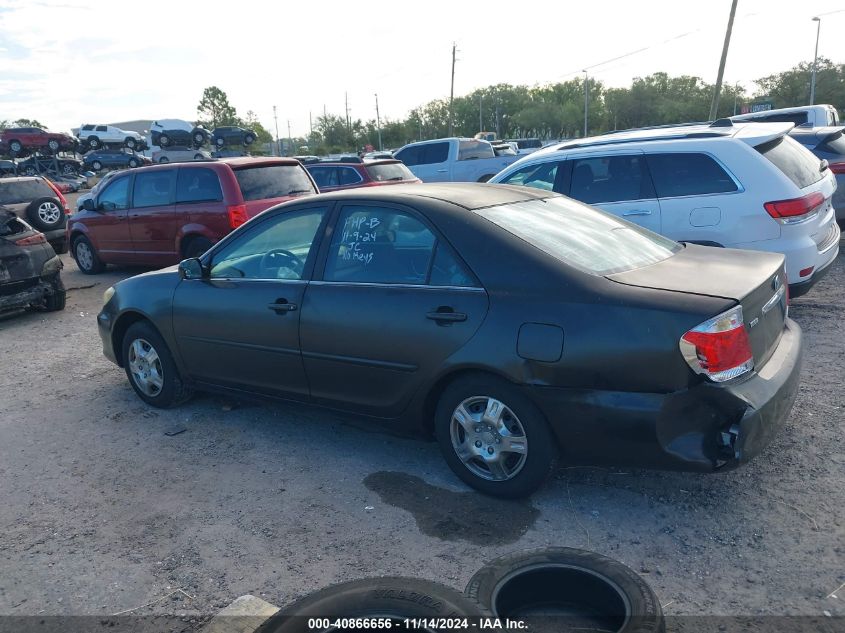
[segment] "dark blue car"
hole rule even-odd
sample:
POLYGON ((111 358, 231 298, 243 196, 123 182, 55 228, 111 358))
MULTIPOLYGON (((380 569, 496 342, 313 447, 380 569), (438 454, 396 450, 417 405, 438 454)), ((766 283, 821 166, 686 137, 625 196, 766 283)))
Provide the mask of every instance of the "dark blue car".
POLYGON ((840 224, 845 223, 845 133, 845 126, 838 126, 834 127, 818 127, 812 128, 796 127, 790 132, 790 136, 815 154, 818 158, 827 160, 830 168, 836 177, 837 187, 832 199, 832 204, 836 211, 836 218, 840 224))
POLYGON ((151 161, 145 157, 137 153, 120 149, 101 149, 88 152, 83 158, 83 167, 98 171, 105 168, 132 168, 142 166, 146 164, 151 164, 151 161))

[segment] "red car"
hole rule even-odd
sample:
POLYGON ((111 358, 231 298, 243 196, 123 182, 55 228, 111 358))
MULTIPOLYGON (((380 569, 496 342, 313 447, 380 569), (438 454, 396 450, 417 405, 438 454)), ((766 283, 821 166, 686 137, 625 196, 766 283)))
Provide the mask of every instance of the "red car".
POLYGON ((68 218, 67 235, 71 252, 80 270, 87 274, 100 273, 107 264, 130 264, 168 266, 186 258, 199 256, 229 232, 270 207, 294 198, 319 192, 304 166, 294 159, 242 157, 217 161, 167 164, 140 168, 116 175, 93 197, 85 200, 82 208, 68 218))
POLYGON ((74 150, 78 143, 77 139, 67 134, 51 132, 35 127, 20 127, 16 128, 8 128, 0 131, 0 151, 20 157, 26 151, 45 151, 52 154, 65 150, 74 150))
POLYGON ((320 192, 328 192, 351 188, 408 183, 422 183, 400 160, 391 159, 364 160, 354 157, 349 157, 333 162, 313 162, 305 165, 319 188, 320 192))

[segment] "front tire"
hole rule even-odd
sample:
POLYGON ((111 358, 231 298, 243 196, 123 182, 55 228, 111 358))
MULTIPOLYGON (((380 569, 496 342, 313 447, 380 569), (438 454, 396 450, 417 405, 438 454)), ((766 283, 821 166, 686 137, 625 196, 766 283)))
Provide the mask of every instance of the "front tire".
POLYGON ((74 239, 71 248, 73 257, 80 271, 86 274, 92 275, 101 273, 105 269, 105 265, 99 257, 88 238, 80 235, 74 239))
POLYGON ((100 171, 103 167, 101 162, 96 160, 91 163, 91 167, 96 171, 100 171))
POLYGON ((460 479, 482 493, 503 498, 520 498, 532 494, 546 481, 558 457, 557 444, 546 420, 534 404, 515 386, 500 378, 486 375, 471 375, 458 379, 448 386, 440 397, 435 416, 435 434, 446 462, 460 479))
POLYGON ((159 146, 163 148, 168 147, 171 143, 171 141, 168 135, 162 133, 159 137, 159 146))
POLYGON ((138 167, 138 161, 134 158, 129 160, 128 165, 130 168, 134 168, 138 167))
POLYGON ((191 395, 191 390, 186 387, 180 376, 172 355, 164 340, 148 321, 138 321, 129 327, 122 342, 122 360, 129 381, 138 396, 148 404, 160 408, 168 408, 186 401, 191 395))
POLYGON ((47 144, 47 147, 50 152, 54 154, 58 152, 60 148, 60 145, 58 141, 54 139, 50 139, 47 144))
POLYGON ((137 147, 137 143, 135 139, 130 137, 130 138, 125 139, 125 143, 124 143, 126 148, 133 150, 137 147))
POLYGON ((21 153, 23 148, 22 143, 19 141, 14 140, 9 142, 9 148, 13 154, 17 155, 21 153))
POLYGON ((244 137, 243 142, 245 146, 248 146, 254 143, 255 139, 254 135, 250 134, 246 134, 244 137))
POLYGON ((99 138, 95 136, 92 136, 87 139, 88 145, 91 149, 98 149, 101 145, 99 138))

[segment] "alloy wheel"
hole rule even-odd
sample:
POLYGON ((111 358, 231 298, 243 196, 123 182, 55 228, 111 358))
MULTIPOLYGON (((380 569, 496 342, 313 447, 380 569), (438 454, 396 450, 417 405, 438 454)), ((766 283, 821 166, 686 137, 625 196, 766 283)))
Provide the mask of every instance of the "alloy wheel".
POLYGON ((75 247, 75 258, 79 267, 84 270, 90 270, 94 264, 94 256, 92 250, 86 242, 80 240, 75 247))
POLYGON ((450 434, 453 449, 466 468, 475 475, 488 481, 507 481, 516 476, 526 463, 528 452, 527 436, 522 424, 514 412, 502 402, 489 396, 473 396, 466 399, 455 408, 451 417, 450 434))
POLYGON ((45 202, 39 205, 37 212, 39 218, 47 225, 51 225, 57 223, 61 216, 61 211, 55 203, 51 202, 45 202))

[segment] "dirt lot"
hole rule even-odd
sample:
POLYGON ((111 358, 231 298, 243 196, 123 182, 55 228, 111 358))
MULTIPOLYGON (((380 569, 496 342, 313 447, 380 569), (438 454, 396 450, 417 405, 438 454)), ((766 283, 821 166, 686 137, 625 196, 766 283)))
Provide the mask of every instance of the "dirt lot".
POLYGON ((68 303, 65 312, 20 314, 0 319, 0 614, 112 614, 153 603, 132 613, 211 613, 241 594, 254 593, 278 605, 333 582, 377 574, 405 574, 440 580, 461 590, 479 565, 502 553, 534 546, 563 545, 586 548, 617 558, 641 573, 655 589, 668 614, 845 614, 845 589, 828 596, 845 582, 845 422, 842 379, 845 374, 845 259, 840 257, 829 275, 810 295, 794 302, 790 313, 806 332, 806 352, 802 388, 788 426, 764 455, 738 471, 709 476, 632 470, 564 469, 528 503, 509 503, 483 497, 464 488, 445 466, 434 443, 388 435, 335 413, 286 404, 243 404, 203 395, 176 410, 160 411, 145 406, 133 393, 122 371, 102 358, 95 320, 105 288, 138 270, 115 270, 88 278, 65 256, 68 303))

